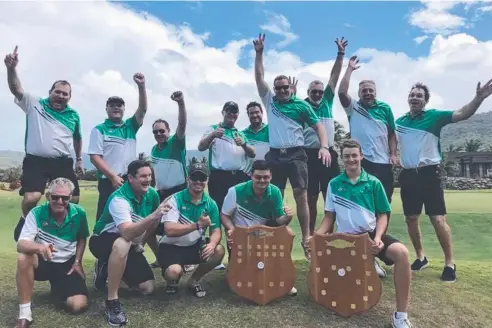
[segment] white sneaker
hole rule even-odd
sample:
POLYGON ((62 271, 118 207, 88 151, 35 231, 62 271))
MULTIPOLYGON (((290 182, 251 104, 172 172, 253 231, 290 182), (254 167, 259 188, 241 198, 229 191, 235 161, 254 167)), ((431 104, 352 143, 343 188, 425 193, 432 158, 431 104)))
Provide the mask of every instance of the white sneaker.
POLYGON ((392 327, 395 328, 411 328, 413 327, 408 318, 401 318, 397 319, 396 317, 396 313, 393 313, 392 320, 392 327))
POLYGON ((385 278, 387 275, 386 271, 381 267, 377 259, 374 260, 375 269, 377 273, 380 278, 385 278))
POLYGON ((215 270, 224 270, 226 269, 225 265, 221 263, 222 264, 217 265, 214 269, 215 270))
POLYGON ((296 296, 297 294, 297 290, 294 286, 288 294, 290 296, 296 296))

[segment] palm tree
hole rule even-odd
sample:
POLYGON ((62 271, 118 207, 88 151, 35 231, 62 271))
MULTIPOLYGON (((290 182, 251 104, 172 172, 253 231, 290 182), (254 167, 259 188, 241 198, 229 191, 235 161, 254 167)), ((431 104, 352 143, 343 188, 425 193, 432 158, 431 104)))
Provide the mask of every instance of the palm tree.
POLYGON ((460 152, 464 150, 464 147, 461 145, 458 146, 454 144, 450 144, 447 148, 447 152, 460 152))
POLYGON ((479 152, 482 145, 482 141, 478 139, 469 139, 464 143, 464 147, 466 152, 479 152))

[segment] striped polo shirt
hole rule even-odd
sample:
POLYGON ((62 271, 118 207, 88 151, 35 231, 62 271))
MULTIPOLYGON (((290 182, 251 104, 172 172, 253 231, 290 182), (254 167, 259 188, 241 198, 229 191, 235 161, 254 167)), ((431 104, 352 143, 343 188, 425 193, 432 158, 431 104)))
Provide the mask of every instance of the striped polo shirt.
POLYGON ((272 184, 269 184, 262 198, 259 201, 254 194, 252 181, 248 181, 229 188, 222 207, 222 213, 231 217, 232 222, 236 226, 248 227, 255 225, 264 225, 269 221, 274 220, 284 215, 282 196, 279 188, 272 184))
POLYGON ((409 112, 396 120, 396 134, 400 150, 400 163, 402 167, 407 169, 433 165, 437 165, 441 163, 442 157, 440 142, 440 135, 442 128, 448 124, 453 123, 452 120, 453 111, 445 111, 434 109, 422 110, 415 118, 409 112))
POLYGON ((67 214, 63 222, 60 224, 50 215, 49 202, 35 207, 29 212, 25 219, 25 222, 18 240, 27 240, 46 245, 52 243, 56 251, 52 253, 52 262, 59 263, 63 263, 71 259, 76 253, 77 241, 80 239, 85 239, 89 237, 89 228, 85 210, 81 206, 72 203, 68 203, 67 214))
POLYGON ((248 140, 249 144, 255 148, 256 156, 252 158, 247 157, 245 163, 245 168, 242 170, 250 176, 253 163, 257 160, 264 160, 266 154, 269 150, 270 146, 269 141, 269 133, 268 124, 262 123, 258 131, 254 131, 250 126, 242 131, 248 140))
POLYGON ((154 172, 157 190, 166 190, 184 184, 186 181, 187 174, 186 161, 186 137, 180 138, 175 134, 169 138, 162 148, 159 144, 154 145, 151 151, 151 160, 154 172))
POLYGON ((363 155, 369 162, 388 164, 390 159, 390 151, 388 141, 388 133, 395 131, 395 125, 393 113, 389 105, 379 100, 375 100, 375 104, 370 108, 366 108, 358 101, 352 99, 351 104, 344 109, 348 117, 350 129, 351 138, 357 140, 361 145, 363 155))
POLYGON ((236 134, 246 142, 249 142, 243 132, 238 130, 236 127, 231 128, 223 126, 222 124, 216 124, 209 127, 205 132, 203 136, 207 136, 219 127, 224 129, 225 131, 222 137, 214 139, 209 149, 209 165, 211 170, 228 170, 226 171, 240 170, 244 168, 247 157, 245 150, 240 146, 236 145, 234 139, 236 134))
MULTIPOLYGON (((305 99, 311 106, 325 128, 327 133, 328 141, 328 146, 332 148, 335 144, 334 141, 335 131, 334 124, 334 120, 332 112, 333 103, 334 99, 334 94, 329 85, 327 85, 324 91, 323 96, 319 105, 315 105, 309 102, 309 98, 305 99)), ((305 125, 304 133, 305 143, 305 147, 312 149, 317 149, 321 148, 321 144, 317 133, 312 127, 305 125)))

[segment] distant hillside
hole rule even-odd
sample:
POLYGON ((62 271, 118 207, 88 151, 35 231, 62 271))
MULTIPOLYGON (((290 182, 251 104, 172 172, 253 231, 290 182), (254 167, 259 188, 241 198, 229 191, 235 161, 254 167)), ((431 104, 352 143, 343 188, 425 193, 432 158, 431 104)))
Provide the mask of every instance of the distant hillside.
MULTIPOLYGON (((478 139, 482 144, 480 150, 492 150, 492 111, 475 115, 469 120, 446 126, 442 131, 441 136, 442 138, 441 145, 444 152, 451 146, 455 147, 463 146, 467 140, 478 139)), ((0 169, 5 169, 11 167, 15 167, 22 164, 24 153, 16 151, 0 151, 0 169)), ((202 152, 195 150, 187 150, 187 161, 193 157, 201 158, 202 156, 208 157, 208 151, 202 152)), ((87 154, 83 154, 84 167, 89 170, 94 169, 94 168, 87 154)))

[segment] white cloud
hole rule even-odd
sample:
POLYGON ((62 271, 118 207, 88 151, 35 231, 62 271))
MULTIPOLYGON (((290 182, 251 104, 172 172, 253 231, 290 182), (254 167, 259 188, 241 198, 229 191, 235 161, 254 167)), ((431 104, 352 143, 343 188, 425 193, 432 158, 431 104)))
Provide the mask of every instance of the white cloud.
POLYGON ((292 32, 290 23, 286 17, 282 15, 269 12, 266 12, 268 18, 268 22, 260 26, 260 30, 261 29, 280 36, 284 39, 276 44, 278 48, 282 48, 288 45, 298 39, 298 35, 297 35, 292 32))
POLYGON ((423 35, 425 36, 420 36, 413 39, 417 44, 420 44, 429 38, 429 36, 423 35))
MULTIPOLYGON (((177 105, 168 98, 177 88, 184 92, 188 110, 187 149, 196 149, 199 139, 207 126, 220 121, 222 104, 229 100, 236 100, 242 109, 237 125, 243 129, 249 124, 243 108, 249 101, 259 101, 251 68, 245 69, 238 65, 238 58, 245 52, 253 64, 252 40, 232 40, 222 48, 215 48, 205 45, 209 33, 198 34, 189 26, 175 26, 162 22, 147 14, 138 14, 118 4, 101 2, 74 3, 52 2, 0 2, 0 29, 2 33, 0 54, 10 53, 18 43, 20 61, 18 71, 24 89, 45 97, 54 79, 68 79, 73 85, 72 105, 81 115, 84 143, 83 150, 87 150, 90 129, 105 119, 105 100, 111 95, 121 95, 127 102, 127 116, 133 114, 138 102, 137 88, 131 78, 136 71, 146 74, 149 100, 149 109, 143 126, 138 134, 138 152, 149 152, 154 142, 150 126, 158 116, 167 119, 174 130, 177 122, 177 105)), ((432 93, 430 105, 442 108, 458 109, 473 98, 477 81, 485 82, 492 78, 492 41, 480 42, 465 33, 431 38, 428 55, 413 59, 401 52, 396 53, 374 49, 358 49, 348 48, 343 71, 350 55, 354 53, 361 55, 361 68, 355 72, 350 87, 350 93, 356 98, 358 80, 369 78, 376 81, 378 96, 392 106, 395 118, 407 111, 406 96, 411 85, 419 80, 428 84, 432 93)), ((267 82, 271 85, 275 76, 282 73, 299 77, 299 95, 304 98, 309 82, 314 79, 328 80, 337 49, 335 45, 325 61, 305 64, 297 54, 275 50, 273 42, 267 34, 265 65, 267 82)), ((0 139, 0 149, 23 150, 25 125, 25 115, 14 103, 6 82, 6 69, 0 69, 0 109, 2 113, 0 128, 4 137, 0 139)), ((347 120, 337 98, 334 110, 335 119, 346 125, 347 120)), ((487 100, 479 111, 492 110, 492 100, 487 100)))
POLYGON ((448 34, 458 29, 466 26, 466 21, 464 17, 449 13, 449 11, 457 5, 457 2, 444 2, 422 1, 424 3, 425 7, 410 14, 409 23, 414 26, 421 28, 425 33, 433 33, 448 34))

